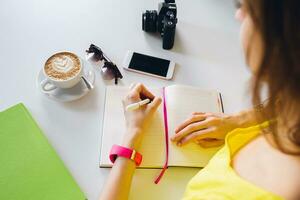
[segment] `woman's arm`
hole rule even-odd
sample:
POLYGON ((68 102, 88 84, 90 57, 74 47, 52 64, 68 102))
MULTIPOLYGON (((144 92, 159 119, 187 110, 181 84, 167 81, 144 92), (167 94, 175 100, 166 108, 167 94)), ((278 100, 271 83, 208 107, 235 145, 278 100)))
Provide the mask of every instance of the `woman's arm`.
POLYGON ((259 112, 265 107, 261 106, 248 110, 242 111, 236 114, 231 115, 227 115, 220 113, 206 113, 196 112, 192 114, 192 116, 185 121, 176 128, 174 136, 170 139, 174 142, 179 146, 184 145, 190 142, 195 142, 204 147, 209 147, 218 146, 224 143, 224 139, 229 132, 236 128, 243 128, 255 125, 262 122, 257 120, 256 116, 257 112, 259 112))
MULTIPOLYGON (((152 119, 153 115, 157 109, 161 102, 160 98, 156 97, 150 92, 141 84, 133 84, 129 93, 125 99, 123 99, 123 107, 125 108, 128 104, 134 103, 139 101, 142 99, 149 98, 152 102, 136 110, 132 111, 126 111, 124 108, 124 111, 126 122, 126 131, 123 140, 122 146, 133 149, 139 152, 139 147, 144 133, 152 119)), ((131 160, 123 157, 118 157, 115 162, 100 197, 100 200, 121 200, 128 199, 132 178, 135 171, 136 167, 135 163, 131 160)))
MULTIPOLYGON (((130 188, 132 177, 134 173, 136 168, 136 164, 131 160, 126 158, 120 157, 118 157, 115 162, 113 166, 107 181, 101 195, 100 200, 119 200, 128 199, 128 196, 130 188)), ((124 143, 122 146, 130 148, 134 148, 134 145, 129 143, 124 143)), ((134 133, 134 131, 130 133, 125 134, 135 135, 133 134, 141 134, 139 133, 134 133)))

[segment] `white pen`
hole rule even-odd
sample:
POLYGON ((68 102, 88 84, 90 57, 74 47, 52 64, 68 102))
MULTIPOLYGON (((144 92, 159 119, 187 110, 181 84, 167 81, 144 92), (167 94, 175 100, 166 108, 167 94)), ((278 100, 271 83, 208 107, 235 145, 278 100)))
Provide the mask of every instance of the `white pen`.
POLYGON ((150 101, 150 99, 144 99, 144 100, 134 103, 127 105, 126 108, 127 111, 132 111, 137 109, 144 105, 148 104, 150 101))

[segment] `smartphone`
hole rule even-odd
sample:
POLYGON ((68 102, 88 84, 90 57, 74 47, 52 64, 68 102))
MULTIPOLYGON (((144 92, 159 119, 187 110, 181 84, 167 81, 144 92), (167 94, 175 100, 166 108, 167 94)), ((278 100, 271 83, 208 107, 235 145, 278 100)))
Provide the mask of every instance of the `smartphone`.
POLYGON ((130 71, 137 72, 143 74, 152 76, 165 79, 171 79, 173 75, 175 66, 175 62, 168 60, 152 56, 130 51, 128 51, 123 63, 123 68, 130 71))

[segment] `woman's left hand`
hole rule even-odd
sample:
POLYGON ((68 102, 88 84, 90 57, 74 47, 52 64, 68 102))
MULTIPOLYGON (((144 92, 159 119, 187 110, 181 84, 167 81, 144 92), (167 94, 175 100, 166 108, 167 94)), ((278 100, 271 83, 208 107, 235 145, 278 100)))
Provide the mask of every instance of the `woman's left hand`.
POLYGON ((180 146, 187 144, 191 142, 195 142, 203 147, 213 147, 222 145, 224 143, 224 139, 227 133, 236 128, 237 128, 237 122, 236 118, 232 115, 227 115, 220 113, 208 113, 194 112, 192 116, 185 121, 176 128, 175 133, 171 139, 175 143, 180 146))

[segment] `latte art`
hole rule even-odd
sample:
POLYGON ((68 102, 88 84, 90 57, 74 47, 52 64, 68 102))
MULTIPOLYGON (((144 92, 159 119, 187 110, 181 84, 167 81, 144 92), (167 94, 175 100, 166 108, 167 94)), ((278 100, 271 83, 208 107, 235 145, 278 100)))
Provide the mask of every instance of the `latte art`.
POLYGON ((68 52, 62 52, 53 55, 46 61, 45 68, 45 73, 50 77, 57 80, 66 80, 70 78, 71 78, 79 73, 81 69, 81 65, 80 60, 75 54, 68 52))
POLYGON ((57 59, 53 61, 53 69, 55 69, 57 71, 65 73, 69 71, 74 67, 74 63, 73 63, 72 59, 67 56, 64 55, 60 57, 55 58, 57 59))

